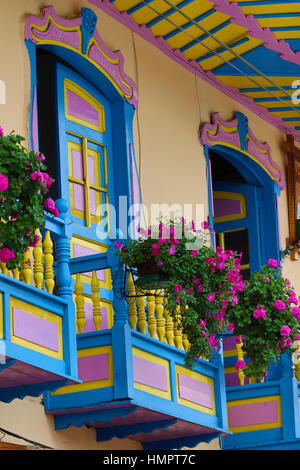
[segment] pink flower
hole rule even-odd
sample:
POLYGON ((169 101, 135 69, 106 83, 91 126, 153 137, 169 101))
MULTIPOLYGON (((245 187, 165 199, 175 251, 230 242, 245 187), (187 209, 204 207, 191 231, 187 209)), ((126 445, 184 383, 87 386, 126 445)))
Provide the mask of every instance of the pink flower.
POLYGON ((291 313, 295 316, 298 321, 300 321, 300 309, 297 307, 292 307, 291 309, 291 313))
POLYGON ((119 241, 117 241, 114 246, 114 247, 118 249, 122 247, 122 243, 119 241))
POLYGON ((180 306, 180 299, 177 295, 176 300, 177 298, 177 302, 180 306))
POLYGON ((10 259, 14 259, 15 258, 15 254, 14 251, 9 249, 10 248, 2 247, 0 250, 0 261, 3 263, 7 263, 10 259))
POLYGON ((235 364, 235 368, 236 370, 243 369, 244 369, 246 364, 245 363, 243 360, 237 360, 235 364))
POLYGON ((285 325, 281 328, 280 332, 281 336, 289 336, 291 331, 291 329, 286 325, 285 325))
POLYGON ((278 267, 278 263, 277 260, 273 259, 269 259, 267 262, 270 267, 276 268, 278 267))
POLYGON ((47 198, 44 202, 44 204, 49 211, 52 212, 55 208, 55 203, 52 198, 48 197, 50 198, 47 198))
POLYGON ((204 285, 200 284, 199 284, 197 288, 197 290, 200 294, 201 292, 202 294, 203 290, 204 285))
POLYGON ((57 208, 56 207, 53 209, 53 213, 55 217, 58 217, 59 216, 59 212, 57 208))
POLYGON ((3 137, 4 136, 4 132, 2 127, 0 125, 0 137, 3 137))
POLYGON ((288 303, 292 303, 296 305, 298 304, 298 299, 295 297, 289 297, 287 300, 288 303))
POLYGON ((202 319, 200 319, 200 323, 201 327, 203 327, 204 328, 206 324, 206 322, 202 319))
POLYGON ((157 266, 161 267, 163 264, 161 261, 158 261, 157 264, 157 266))
POLYGON ((37 159, 37 160, 42 161, 46 160, 45 159, 45 157, 42 153, 40 154, 35 153, 35 155, 37 159))
POLYGON ((286 305, 285 304, 282 300, 279 299, 275 301, 273 305, 277 310, 284 310, 286 309, 286 305))
POLYGON ((241 344, 241 339, 238 335, 236 338, 235 336, 235 343, 237 344, 241 344))
POLYGON ((153 250, 156 251, 160 250, 160 245, 156 243, 153 243, 152 246, 153 250))
POLYGON ((187 294, 190 295, 192 294, 193 290, 192 286, 191 288, 188 289, 187 294))
POLYGON ((299 341, 300 339, 300 334, 297 334, 296 336, 296 340, 299 341))
POLYGON ((222 261, 216 264, 217 269, 221 269, 219 270, 225 269, 226 266, 224 261, 222 261))
POLYGON ((235 305, 239 303, 238 301, 238 297, 234 295, 233 294, 231 305, 235 305))
POLYGON ((8 178, 3 174, 0 174, 0 191, 4 191, 8 188, 9 182, 8 178))
POLYGON ((211 264, 215 261, 214 258, 210 257, 208 257, 205 259, 205 263, 207 264, 211 264))
POLYGON ((253 313, 253 317, 256 319, 261 318, 265 318, 266 314, 266 312, 260 305, 253 313))
POLYGON ((159 240, 159 243, 163 244, 161 243, 166 243, 167 242, 167 238, 159 237, 158 242, 159 240))
POLYGON ((196 285, 199 284, 199 279, 197 278, 192 278, 192 283, 196 285))
POLYGON ((176 250, 176 249, 175 245, 172 245, 168 251, 169 254, 171 255, 175 254, 176 250))
POLYGON ((230 323, 227 328, 228 330, 232 332, 234 329, 234 324, 232 323, 230 323))
POLYGON ((196 250, 192 250, 191 255, 192 253, 192 256, 196 257, 198 255, 198 251, 196 250))
POLYGON ((178 293, 184 288, 179 284, 176 284, 174 288, 175 292, 178 293))
POLYGON ((202 228, 204 229, 208 229, 209 225, 207 221, 203 221, 201 224, 202 228))
POLYGON ((32 247, 36 247, 40 239, 40 238, 36 233, 34 236, 34 239, 32 243, 29 243, 29 246, 32 247))
POLYGON ((209 302, 213 302, 215 299, 215 295, 214 293, 210 293, 207 295, 207 299, 209 302))

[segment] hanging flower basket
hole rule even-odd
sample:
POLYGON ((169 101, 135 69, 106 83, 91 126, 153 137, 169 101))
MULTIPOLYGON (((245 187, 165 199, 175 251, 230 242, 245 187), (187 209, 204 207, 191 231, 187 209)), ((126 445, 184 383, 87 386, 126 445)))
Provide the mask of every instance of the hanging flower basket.
POLYGON ((164 289, 163 293, 167 301, 167 309, 177 329, 181 329, 189 341, 189 346, 186 356, 186 366, 191 368, 198 357, 210 358, 213 350, 218 350, 218 335, 224 329, 226 309, 227 304, 236 302, 236 291, 242 288, 243 284, 240 278, 240 257, 234 253, 225 251, 220 248, 216 250, 204 244, 208 242, 210 234, 206 220, 202 224, 201 229, 196 230, 194 222, 186 223, 183 218, 179 221, 172 221, 162 222, 158 225, 147 230, 140 229, 140 239, 131 241, 126 247, 119 242, 114 246, 120 249, 118 254, 123 265, 132 269, 139 267, 139 273, 144 275, 136 283, 153 289, 157 281, 164 289), (150 266, 157 272, 145 273, 150 266))
POLYGON ((157 290, 161 290, 166 288, 168 284, 170 278, 169 274, 163 272, 160 266, 159 266, 153 261, 137 266, 137 278, 135 281, 135 285, 140 289, 146 291, 154 291, 154 294, 157 290))
POLYGON ((8 270, 21 267, 24 253, 30 246, 36 246, 39 241, 39 236, 35 234, 35 230, 45 225, 45 210, 58 217, 58 212, 52 199, 47 195, 53 181, 46 172, 45 159, 44 155, 27 150, 21 143, 26 139, 13 133, 4 136, 3 130, 0 126, 0 262, 5 263, 8 270))
POLYGON ((244 289, 239 296, 239 302, 228 310, 227 314, 229 319, 234 325, 234 333, 236 337, 236 342, 242 344, 242 350, 249 362, 241 360, 237 361, 236 366, 237 370, 241 369, 248 378, 254 377, 259 380, 266 376, 271 358, 275 364, 279 357, 290 349, 294 341, 300 339, 298 332, 300 317, 300 309, 298 305, 298 299, 289 281, 281 276, 277 261, 269 258, 267 265, 263 266, 259 272, 253 272, 249 281, 245 283, 244 289))

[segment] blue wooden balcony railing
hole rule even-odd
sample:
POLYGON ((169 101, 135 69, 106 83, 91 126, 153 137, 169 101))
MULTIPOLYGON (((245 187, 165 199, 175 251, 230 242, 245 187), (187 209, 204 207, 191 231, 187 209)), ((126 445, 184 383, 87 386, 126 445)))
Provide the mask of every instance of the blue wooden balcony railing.
MULTIPOLYGON (((173 326, 173 335, 164 300, 148 297, 148 303, 139 295, 135 301, 133 296, 127 301, 124 295, 124 282, 131 291, 135 288, 127 277, 124 268, 119 263, 115 247, 111 246, 106 253, 71 259, 69 263, 70 274, 77 277, 75 287, 75 300, 81 333, 77 334, 78 366, 80 384, 72 383, 53 392, 44 393, 44 401, 46 412, 54 415, 56 429, 64 429, 71 425, 76 426, 88 425, 95 427, 97 440, 108 440, 115 436, 120 438, 129 437, 143 443, 144 448, 163 449, 181 448, 183 446, 193 447, 200 442, 208 442, 224 433, 228 433, 224 373, 221 351, 214 353, 210 361, 200 359, 192 372, 184 367, 185 352, 181 345, 185 342, 180 336, 180 331, 173 326), (83 305, 83 292, 79 273, 110 269, 113 288, 113 324, 111 328, 84 331, 83 305)), ((92 278, 95 311, 99 303, 99 296, 95 295, 96 276, 92 278)))
POLYGON ((67 218, 67 206, 63 200, 58 203, 61 216, 55 219, 47 216, 45 231, 48 235, 45 242, 45 258, 46 262, 45 273, 43 266, 43 256, 41 244, 25 254, 24 261, 21 272, 9 273, 3 264, 0 279, 0 400, 8 402, 16 398, 22 398, 27 395, 38 396, 45 390, 55 390, 63 384, 78 380, 76 349, 75 311, 72 298, 71 279, 69 268, 71 231, 70 222, 67 218), (57 296, 51 293, 53 289, 52 253, 51 242, 49 234, 56 244, 57 262, 56 282, 57 286, 57 296), (30 266, 33 260, 33 272, 30 266), (39 285, 38 290, 34 285, 39 285))

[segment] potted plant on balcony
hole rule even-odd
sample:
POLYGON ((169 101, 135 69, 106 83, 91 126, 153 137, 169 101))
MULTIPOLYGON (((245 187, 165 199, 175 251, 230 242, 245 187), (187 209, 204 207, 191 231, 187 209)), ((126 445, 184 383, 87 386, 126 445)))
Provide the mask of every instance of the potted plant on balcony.
POLYGON ((259 380, 266 376, 269 363, 272 358, 275 364, 281 354, 287 352, 295 340, 300 338, 297 332, 298 324, 300 320, 300 310, 297 297, 289 281, 281 276, 277 261, 269 258, 267 265, 263 266, 259 272, 253 272, 250 280, 246 282, 243 290, 239 295, 239 300, 237 304, 227 310, 228 319, 234 324, 234 333, 236 337, 236 342, 242 343, 242 350, 249 361, 237 360, 236 369, 242 369, 248 378, 254 377, 259 380))
POLYGON ((0 262, 5 263, 8 270, 20 267, 23 260, 24 251, 30 246, 36 246, 40 238, 35 234, 35 230, 45 224, 45 210, 58 217, 58 212, 52 199, 48 197, 48 191, 53 181, 46 172, 45 159, 44 155, 27 150, 22 144, 25 139, 21 136, 11 133, 5 136, 2 127, 0 127, 0 247, 0 262))
POLYGON ((234 304, 237 300, 237 292, 243 288, 243 283, 240 276, 240 256, 231 251, 226 251, 218 247, 216 251, 206 244, 209 233, 207 221, 203 222, 201 230, 196 230, 194 222, 186 223, 182 217, 180 221, 172 221, 162 222, 157 226, 145 230, 141 229, 139 239, 131 241, 127 246, 117 242, 116 247, 120 249, 118 253, 123 264, 131 268, 144 265, 160 271, 164 276, 164 294, 167 299, 167 309, 172 318, 174 323, 187 337, 189 344, 186 357, 186 366, 191 368, 196 358, 201 357, 210 358, 213 350, 218 348, 218 335, 224 329, 226 308, 228 304, 234 304))

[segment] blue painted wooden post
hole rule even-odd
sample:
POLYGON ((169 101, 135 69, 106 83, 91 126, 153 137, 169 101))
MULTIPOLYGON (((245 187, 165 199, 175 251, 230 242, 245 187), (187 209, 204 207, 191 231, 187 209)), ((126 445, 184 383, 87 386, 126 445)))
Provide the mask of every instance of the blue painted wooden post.
POLYGON ((216 351, 212 351, 212 356, 210 362, 218 367, 215 377, 214 386, 215 396, 216 410, 216 414, 219 418, 219 427, 224 429, 228 429, 228 424, 227 403, 226 394, 225 377, 223 357, 223 343, 220 337, 218 344, 219 344, 217 353, 216 351))
POLYGON ((70 261, 70 241, 72 237, 72 222, 68 215, 68 207, 67 202, 63 199, 58 199, 55 204, 59 212, 59 216, 63 221, 60 235, 56 237, 55 242, 56 255, 57 259, 56 281, 58 289, 57 294, 68 302, 68 312, 67 316, 64 316, 63 327, 64 332, 68 332, 68 335, 64 334, 63 341, 64 352, 71 357, 70 368, 69 374, 73 376, 78 376, 77 355, 76 332, 76 321, 75 306, 73 300, 73 295, 71 286, 72 282, 69 265, 70 261))
POLYGON ((111 270, 114 297, 113 298, 114 324, 112 330, 113 363, 114 377, 114 395, 115 399, 129 398, 133 398, 133 372, 132 345, 131 330, 128 319, 128 305, 124 296, 124 284, 126 287, 125 271, 124 267, 120 264, 119 258, 116 254, 118 250, 114 247, 115 241, 107 253, 107 258, 108 264, 111 270))
POLYGON ((282 418, 282 440, 293 441, 296 437, 296 428, 299 428, 299 408, 297 392, 297 381, 294 375, 294 373, 291 353, 289 352, 282 355, 280 360, 281 370, 280 387, 282 418))

